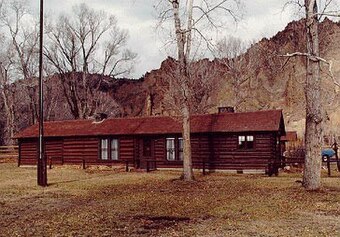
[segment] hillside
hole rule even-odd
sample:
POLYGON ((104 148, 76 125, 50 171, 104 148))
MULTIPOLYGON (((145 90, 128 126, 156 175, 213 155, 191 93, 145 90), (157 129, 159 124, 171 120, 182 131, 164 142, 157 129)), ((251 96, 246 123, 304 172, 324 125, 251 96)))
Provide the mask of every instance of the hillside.
MULTIPOLYGON (((287 130, 297 130, 301 137, 303 133, 305 112, 304 84, 305 76, 305 58, 301 57, 291 58, 287 63, 287 58, 278 56, 294 52, 304 52, 304 24, 302 20, 289 23, 285 29, 269 39, 265 38, 250 47, 245 54, 241 55, 233 61, 233 71, 225 66, 230 64, 227 59, 218 59, 211 61, 205 59, 198 62, 211 69, 211 74, 219 73, 213 81, 218 84, 210 99, 212 106, 207 112, 216 112, 218 106, 234 106, 237 111, 247 111, 263 109, 283 109, 287 130)), ((144 102, 138 106, 144 110, 139 114, 147 114, 146 107, 148 94, 152 100, 152 115, 170 114, 171 108, 165 108, 162 102, 164 92, 157 90, 163 82, 162 78, 166 76, 174 59, 169 58, 162 62, 160 68, 147 73, 143 79, 142 86, 137 86, 143 88, 144 102)), ((320 43, 321 57, 331 61, 334 75, 340 77, 340 36, 340 24, 327 19, 320 25, 320 43)), ((328 75, 328 65, 322 65, 322 72, 323 102, 328 120, 326 135, 340 134, 340 94, 336 93, 334 85, 328 75)), ((130 85, 128 91, 140 92, 138 88, 133 89, 130 85)), ((114 96, 120 101, 125 101, 125 97, 114 96)), ((121 94, 127 95, 122 90, 125 85, 119 89, 121 94)))
MULTIPOLYGON (((289 23, 284 30, 269 39, 265 38, 251 46, 244 54, 232 59, 221 58, 212 60, 204 59, 194 63, 193 68, 194 77, 208 81, 212 85, 209 93, 203 93, 200 83, 194 85, 196 91, 201 89, 200 94, 197 99, 199 103, 204 104, 196 113, 216 113, 218 106, 234 106, 236 111, 249 111, 269 109, 283 109, 287 130, 296 130, 301 138, 303 134, 305 121, 305 98, 304 94, 305 68, 306 59, 302 57, 292 58, 288 60, 280 55, 299 51, 304 52, 305 45, 304 22, 300 20, 289 23)), ((174 105, 170 105, 164 98, 171 97, 165 88, 169 87, 169 79, 172 75, 176 66, 176 61, 170 57, 161 62, 160 68, 146 73, 143 78, 137 80, 127 79, 117 79, 96 74, 89 75, 88 89, 95 88, 100 80, 99 93, 90 94, 93 103, 98 104, 94 112, 106 113, 111 117, 141 116, 150 115, 156 116, 174 114, 174 105)), ((80 73, 74 74, 75 81, 64 81, 64 87, 57 74, 45 81, 45 120, 54 120, 73 119, 75 115, 70 112, 70 103, 72 99, 64 97, 65 91, 72 87, 72 83, 77 84, 80 90, 70 90, 77 96, 85 96, 81 93, 88 93, 81 82, 80 73)), ((20 80, 10 85, 9 96, 13 103, 15 113, 14 131, 18 131, 36 122, 38 116, 37 77, 27 81, 20 80)), ((335 87, 328 74, 328 65, 322 65, 322 97, 327 119, 325 134, 329 137, 335 135, 340 136, 340 96, 339 89, 335 87)), ((327 19, 320 25, 320 44, 321 56, 332 63, 332 70, 335 76, 340 81, 340 28, 340 23, 335 23, 327 19)), ((1 134, 0 144, 7 144, 11 142, 7 123, 4 102, 0 102, 1 109, 0 130, 1 134)), ((80 106, 85 102, 79 97, 76 106, 80 106)))

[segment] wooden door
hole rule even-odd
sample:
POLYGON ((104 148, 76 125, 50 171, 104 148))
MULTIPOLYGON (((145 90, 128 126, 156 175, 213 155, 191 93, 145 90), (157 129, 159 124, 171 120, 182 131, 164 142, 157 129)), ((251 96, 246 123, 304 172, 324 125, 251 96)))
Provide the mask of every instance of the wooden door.
POLYGON ((140 168, 144 168, 143 169, 147 167, 147 161, 154 160, 154 142, 152 138, 149 138, 145 137, 147 138, 142 138, 140 141, 140 168))

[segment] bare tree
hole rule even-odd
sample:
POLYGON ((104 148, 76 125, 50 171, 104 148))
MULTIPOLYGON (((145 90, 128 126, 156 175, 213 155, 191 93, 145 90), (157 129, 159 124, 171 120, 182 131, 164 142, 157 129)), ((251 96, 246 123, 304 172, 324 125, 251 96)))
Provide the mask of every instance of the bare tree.
MULTIPOLYGON (((220 63, 217 61, 209 61, 207 58, 196 62, 192 62, 189 69, 190 80, 188 83, 191 90, 191 95, 189 99, 190 109, 190 114, 201 114, 206 113, 217 104, 212 103, 212 97, 218 88, 220 79, 224 74, 224 72, 220 70, 220 63)), ((177 89, 180 88, 180 83, 179 64, 175 59, 167 58, 165 68, 162 69, 167 71, 158 78, 159 82, 156 86, 162 97, 162 107, 164 108, 163 113, 170 115, 177 119, 181 115, 182 109, 181 91, 177 89)))
POLYGON ((1 94, 3 101, 6 119, 5 133, 3 136, 4 139, 6 144, 10 144, 14 141, 12 141, 11 137, 13 137, 15 132, 16 132, 15 113, 15 109, 14 105, 15 99, 15 85, 11 83, 11 82, 8 75, 8 71, 7 67, 10 65, 5 65, 2 61, 0 64, 0 88, 1 94))
POLYGON ((211 46, 211 41, 205 33, 208 25, 210 26, 210 29, 217 29, 226 23, 220 18, 216 19, 220 14, 230 16, 234 19, 236 19, 233 9, 239 6, 239 1, 235 0, 234 1, 222 0, 216 1, 212 0, 210 1, 204 0, 198 1, 190 0, 186 1, 174 0, 170 0, 166 2, 161 1, 155 6, 160 13, 159 17, 161 24, 165 24, 166 20, 171 20, 173 25, 172 32, 174 32, 174 42, 176 42, 176 47, 178 64, 176 80, 172 80, 171 85, 178 90, 177 97, 178 104, 180 108, 182 120, 183 152, 184 157, 183 164, 183 180, 194 180, 192 168, 191 145, 190 138, 191 128, 190 124, 191 104, 193 93, 193 89, 189 86, 192 80, 190 72, 190 68, 192 63, 192 57, 197 54, 199 48, 193 48, 197 45, 199 45, 203 42, 209 49, 211 46))
POLYGON ((45 48, 45 55, 58 74, 62 83, 62 88, 71 112, 75 118, 87 118, 95 113, 101 101, 102 96, 98 96, 104 79, 104 74, 113 77, 126 75, 131 72, 136 55, 129 50, 124 48, 128 37, 127 32, 118 28, 117 21, 114 16, 108 16, 105 12, 92 10, 85 4, 74 6, 72 15, 62 15, 57 22, 49 25, 47 34, 49 39, 49 46, 45 48), (96 81, 92 80, 91 74, 97 74, 102 75, 96 81))
POLYGON ((221 60, 219 60, 226 68, 226 77, 231 79, 231 81, 233 96, 235 98, 233 104, 235 109, 238 110, 240 105, 248 98, 241 91, 242 86, 251 79, 243 73, 242 68, 243 60, 242 62, 242 57, 238 57, 247 51, 246 45, 240 38, 236 38, 231 36, 227 38, 225 37, 218 41, 216 47, 214 54, 221 60))
POLYGON ((308 189, 314 190, 320 188, 321 168, 320 152, 321 148, 323 135, 322 125, 323 119, 323 114, 321 102, 320 65, 320 60, 312 60, 312 56, 319 57, 319 49, 318 26, 318 18, 316 14, 318 12, 317 1, 315 0, 305 0, 306 18, 306 32, 307 54, 311 55, 307 59, 307 64, 306 69, 307 69, 305 93, 306 99, 306 126, 305 141, 306 153, 303 184, 308 189))
MULTIPOLYGON (((320 57, 319 42, 319 23, 321 18, 324 14, 329 15, 326 11, 332 2, 332 0, 327 0, 321 8, 321 11, 318 6, 319 2, 315 0, 304 0, 303 3, 298 0, 293 2, 304 8, 305 12, 306 46, 306 52, 295 52, 283 56, 290 57, 302 56, 307 58, 306 71, 305 93, 306 103, 306 120, 305 143, 306 153, 303 180, 303 184, 306 189, 311 190, 316 190, 320 188, 321 182, 321 164, 320 153, 323 142, 323 130, 324 114, 323 107, 321 103, 321 87, 320 64, 325 63, 329 65, 331 75, 336 85, 340 85, 335 79, 331 72, 331 63, 320 57)), ((331 15, 335 15, 333 11, 331 15)))
POLYGON ((31 114, 30 118, 31 124, 35 123, 38 116, 36 86, 32 78, 36 76, 37 72, 37 50, 38 38, 37 21, 30 15, 28 10, 24 1, 1 1, 0 21, 6 31, 4 35, 9 37, 8 41, 9 47, 8 54, 7 54, 10 66, 7 72, 13 80, 24 79, 26 83, 25 84, 26 93, 28 97, 31 114))

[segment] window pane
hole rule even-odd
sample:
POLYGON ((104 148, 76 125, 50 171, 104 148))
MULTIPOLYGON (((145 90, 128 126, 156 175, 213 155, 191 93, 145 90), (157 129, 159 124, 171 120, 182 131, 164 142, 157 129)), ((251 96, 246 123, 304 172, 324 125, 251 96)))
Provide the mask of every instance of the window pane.
POLYGON ((167 156, 167 160, 175 160, 175 139, 173 138, 167 138, 166 141, 166 146, 167 156))
POLYGON ((245 148, 245 136, 238 136, 238 148, 243 149, 241 148, 245 148))
POLYGON ((251 149, 254 148, 254 136, 247 136, 247 142, 246 143, 247 149, 251 149))
POLYGON ((178 143, 179 149, 178 147, 179 151, 179 160, 183 160, 183 138, 178 138, 178 143))
POLYGON ((116 139, 112 139, 111 142, 111 159, 114 160, 118 160, 118 140, 116 139))
POLYGON ((101 139, 101 159, 103 160, 107 160, 108 158, 108 139, 101 139))
POLYGON ((254 141, 254 137, 252 136, 247 136, 247 141, 254 141))

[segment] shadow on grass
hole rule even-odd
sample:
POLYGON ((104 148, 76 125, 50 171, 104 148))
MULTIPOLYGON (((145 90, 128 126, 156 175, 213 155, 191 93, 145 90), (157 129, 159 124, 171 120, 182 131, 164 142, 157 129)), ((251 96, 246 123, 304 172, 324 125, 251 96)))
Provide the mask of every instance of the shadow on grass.
POLYGON ((97 178, 113 175, 111 174, 101 174, 101 175, 93 177, 82 178, 70 180, 61 181, 53 182, 48 183, 48 186, 54 186, 59 184, 72 183, 76 182, 89 180, 94 179, 99 179, 97 178))

